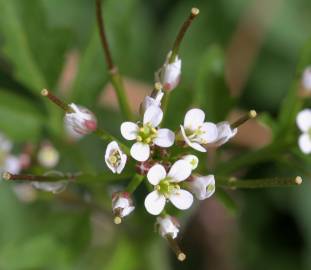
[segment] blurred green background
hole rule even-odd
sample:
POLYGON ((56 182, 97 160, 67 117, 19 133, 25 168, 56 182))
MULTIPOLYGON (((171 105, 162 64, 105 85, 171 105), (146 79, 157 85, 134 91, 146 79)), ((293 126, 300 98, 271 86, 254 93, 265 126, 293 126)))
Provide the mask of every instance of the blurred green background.
MULTIPOLYGON (((311 269, 311 186, 307 175, 310 171, 311 161, 309 157, 302 157, 295 148, 297 160, 305 160, 297 165, 290 166, 277 159, 245 168, 243 174, 249 178, 279 175, 306 175, 304 184, 297 188, 252 191, 247 190, 230 192, 236 204, 229 212, 214 198, 192 208, 192 212, 181 217, 183 232, 180 241, 188 256, 185 263, 178 263, 165 242, 155 233, 153 226, 154 219, 144 211, 143 202, 146 190, 140 186, 136 198, 137 210, 120 226, 113 225, 110 212, 110 193, 123 183, 71 186, 72 192, 88 200, 93 197, 100 206, 77 202, 75 198, 59 197, 44 193, 37 194, 37 200, 26 204, 16 197, 13 184, 0 182, 0 270, 71 269, 107 270, 200 269, 282 269, 286 270, 311 269)), ((183 63, 182 83, 172 94, 167 124, 177 127, 190 104, 197 104, 207 110, 210 120, 218 121, 224 118, 232 107, 268 112, 263 119, 274 128, 281 104, 297 75, 296 70, 301 52, 311 35, 311 5, 309 0, 252 0, 211 0, 205 1, 165 0, 104 0, 103 8, 107 32, 114 59, 125 76, 150 85, 153 81, 154 72, 162 63, 174 39, 178 29, 192 6, 200 8, 200 15, 187 34, 180 52, 183 63)), ((67 101, 73 101, 88 107, 96 113, 102 126, 119 136, 118 128, 122 120, 118 112, 99 103, 98 97, 109 80, 96 28, 94 0, 0 0, 0 131, 8 135, 15 143, 16 154, 26 142, 38 143, 47 137, 61 151, 61 161, 57 169, 65 171, 103 172, 109 181, 110 174, 104 164, 105 143, 92 136, 85 138, 76 145, 66 144, 64 140, 61 113, 39 96, 42 88, 52 89, 67 101), (64 65, 73 54, 76 58, 73 78, 68 85, 63 83, 64 65)), ((227 150, 237 154, 240 146, 227 150)), ((311 65, 310 58, 303 61, 311 65)), ((37 173, 41 168, 33 168, 37 173)))

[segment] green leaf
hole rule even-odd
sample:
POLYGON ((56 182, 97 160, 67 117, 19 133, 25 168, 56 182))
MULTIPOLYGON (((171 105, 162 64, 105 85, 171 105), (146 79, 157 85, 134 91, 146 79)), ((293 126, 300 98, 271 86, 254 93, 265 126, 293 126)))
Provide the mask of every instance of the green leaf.
POLYGON ((37 139, 43 124, 43 120, 42 113, 36 107, 35 103, 29 101, 14 93, 7 91, 9 90, 0 89, 0 116, 1 114, 0 128, 1 132, 4 132, 8 136, 15 141, 19 141, 23 142, 26 140, 30 140, 32 141, 37 139))
POLYGON ((298 94, 300 86, 301 78, 303 72, 306 66, 310 65, 311 61, 311 38, 306 44, 302 51, 298 64, 296 74, 296 78, 287 95, 282 104, 279 114, 279 125, 277 133, 277 136, 284 137, 284 134, 289 134, 289 130, 290 131, 296 128, 295 122, 296 116, 303 104, 301 99, 298 94))
POLYGON ((108 72, 105 66, 105 61, 102 49, 100 43, 97 27, 94 27, 89 43, 83 53, 81 57, 77 76, 74 82, 72 92, 72 98, 73 100, 86 106, 92 106, 96 101, 100 92, 103 88, 108 79, 108 72))
POLYGON ((38 93, 39 90, 47 86, 45 79, 40 68, 34 58, 30 46, 28 38, 24 28, 23 22, 17 13, 17 1, 13 0, 12 1, 0 0, 0 8, 1 12, 0 21, 0 31, 4 38, 4 46, 1 48, 3 53, 10 61, 13 65, 16 78, 22 82, 33 91, 38 93))
POLYGON ((209 120, 216 121, 222 121, 226 116, 233 104, 233 101, 230 95, 224 79, 224 52, 220 47, 216 46, 210 46, 207 50, 203 56, 199 66, 198 74, 195 83, 196 89, 194 101, 195 101, 195 104, 207 112, 207 116, 209 120))

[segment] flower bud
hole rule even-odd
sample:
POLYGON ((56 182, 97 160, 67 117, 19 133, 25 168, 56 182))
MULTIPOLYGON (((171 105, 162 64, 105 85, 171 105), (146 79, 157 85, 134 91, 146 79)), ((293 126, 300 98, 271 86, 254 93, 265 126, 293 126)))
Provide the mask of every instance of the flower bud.
POLYGON ((127 192, 117 192, 112 195, 112 210, 115 217, 114 221, 116 224, 120 224, 122 222, 122 218, 130 214, 135 208, 132 200, 129 193, 127 192))
POLYGON ((38 152, 37 159, 40 165, 46 168, 52 168, 54 167, 58 164, 59 160, 59 154, 57 150, 49 143, 44 143, 41 147, 38 152))
POLYGON ((199 159, 194 155, 186 155, 181 158, 186 161, 190 164, 190 165, 193 171, 194 170, 197 168, 199 161, 199 159))
POLYGON ((0 170, 9 172, 13 174, 17 174, 21 171, 22 167, 21 164, 20 159, 12 155, 9 155, 5 157, 2 166, 0 163, 0 170))
POLYGON ((97 128, 97 120, 94 114, 90 111, 84 107, 75 105, 76 104, 72 103, 68 105, 74 112, 67 112, 65 115, 64 121, 66 126, 70 127, 69 130, 71 129, 75 132, 83 136, 96 130, 97 128))
POLYGON ((181 60, 176 56, 174 61, 173 63, 169 63, 169 59, 172 52, 169 52, 169 53, 163 66, 156 72, 155 77, 156 81, 161 83, 163 85, 163 89, 166 91, 170 91, 177 87, 180 81, 181 71, 181 60))
POLYGON ((229 123, 230 122, 225 121, 217 124, 218 136, 216 140, 213 144, 214 145, 218 147, 226 143, 233 137, 237 134, 237 128, 232 129, 229 123))
POLYGON ((174 239, 176 238, 179 232, 179 229, 180 225, 177 219, 174 218, 168 215, 164 216, 166 217, 160 217, 162 216, 157 217, 156 228, 160 235, 164 238, 165 238, 169 235, 170 236, 174 239))
POLYGON ((127 159, 127 157, 120 148, 117 142, 115 141, 113 141, 109 143, 106 149, 105 157, 105 161, 109 169, 114 173, 120 174, 123 170, 125 166, 127 159))
POLYGON ((210 175, 206 176, 195 176, 191 178, 188 182, 188 188, 195 196, 198 200, 204 200, 212 196, 215 191, 215 180, 214 175, 210 175))

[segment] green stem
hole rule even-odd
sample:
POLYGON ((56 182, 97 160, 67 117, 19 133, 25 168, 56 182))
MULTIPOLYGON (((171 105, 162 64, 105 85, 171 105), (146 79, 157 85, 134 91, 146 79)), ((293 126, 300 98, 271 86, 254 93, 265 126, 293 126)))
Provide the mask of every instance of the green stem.
POLYGON ((116 65, 114 64, 110 50, 106 34, 102 12, 101 0, 96 0, 96 16, 99 33, 102 46, 107 64, 110 75, 110 79, 113 86, 117 95, 118 100, 121 111, 125 119, 128 120, 132 119, 132 114, 129 106, 121 76, 116 65))
POLYGON ((250 180, 252 179, 246 180, 236 180, 235 178, 231 178, 216 176, 216 185, 223 187, 232 188, 244 188, 249 189, 262 188, 283 187, 299 185, 302 183, 302 178, 298 176, 295 178, 276 178, 278 177, 272 178, 256 179, 250 180))
POLYGON ((130 177, 132 175, 128 174, 121 174, 123 175, 115 174, 111 175, 105 174, 95 174, 73 173, 69 173, 62 175, 49 176, 39 175, 14 174, 8 173, 10 172, 6 172, 2 174, 2 178, 9 181, 28 181, 33 182, 31 181, 44 182, 52 182, 61 181, 65 180, 74 181, 77 183, 83 183, 87 184, 94 183, 104 183, 118 181, 126 179, 130 177))
POLYGON ((222 163, 218 166, 216 168, 215 172, 219 174, 226 175, 230 174, 242 168, 246 168, 249 166, 259 162, 272 160, 278 157, 281 153, 286 152, 293 143, 292 141, 282 141, 273 143, 260 149, 256 151, 250 152, 233 159, 229 162, 222 163))
POLYGON ((127 185, 126 191, 130 193, 133 193, 138 187, 142 182, 144 178, 144 175, 135 174, 128 186, 127 185))
POLYGON ((133 117, 128 101, 125 91, 123 83, 122 78, 117 68, 116 68, 110 71, 110 79, 113 86, 115 90, 118 100, 121 112, 126 120, 131 120, 134 118, 133 117))

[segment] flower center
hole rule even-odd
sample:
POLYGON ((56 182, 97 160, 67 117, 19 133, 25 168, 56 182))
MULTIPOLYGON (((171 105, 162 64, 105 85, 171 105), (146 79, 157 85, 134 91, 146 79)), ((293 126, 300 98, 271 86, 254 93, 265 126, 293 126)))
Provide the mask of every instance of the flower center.
POLYGON ((151 123, 147 123, 140 127, 137 136, 137 141, 140 142, 147 144, 150 144, 157 135, 157 130, 153 127, 151 123))
POLYGON ((118 151, 117 150, 113 150, 115 151, 112 151, 110 155, 108 160, 110 164, 114 167, 115 167, 119 166, 121 161, 121 157, 118 151))
POLYGON ((173 192, 180 189, 180 186, 176 183, 170 182, 170 178, 166 178, 160 181, 160 182, 155 188, 158 192, 162 194, 166 197, 167 197, 173 192))
POLYGON ((215 185, 214 184, 210 184, 206 187, 206 191, 209 192, 210 192, 214 191, 215 187, 215 185))
POLYGON ((186 132, 186 134, 189 140, 193 142, 197 142, 203 144, 207 143, 201 136, 206 133, 206 131, 202 131, 199 126, 199 128, 195 130, 191 130, 187 129, 186 132))

